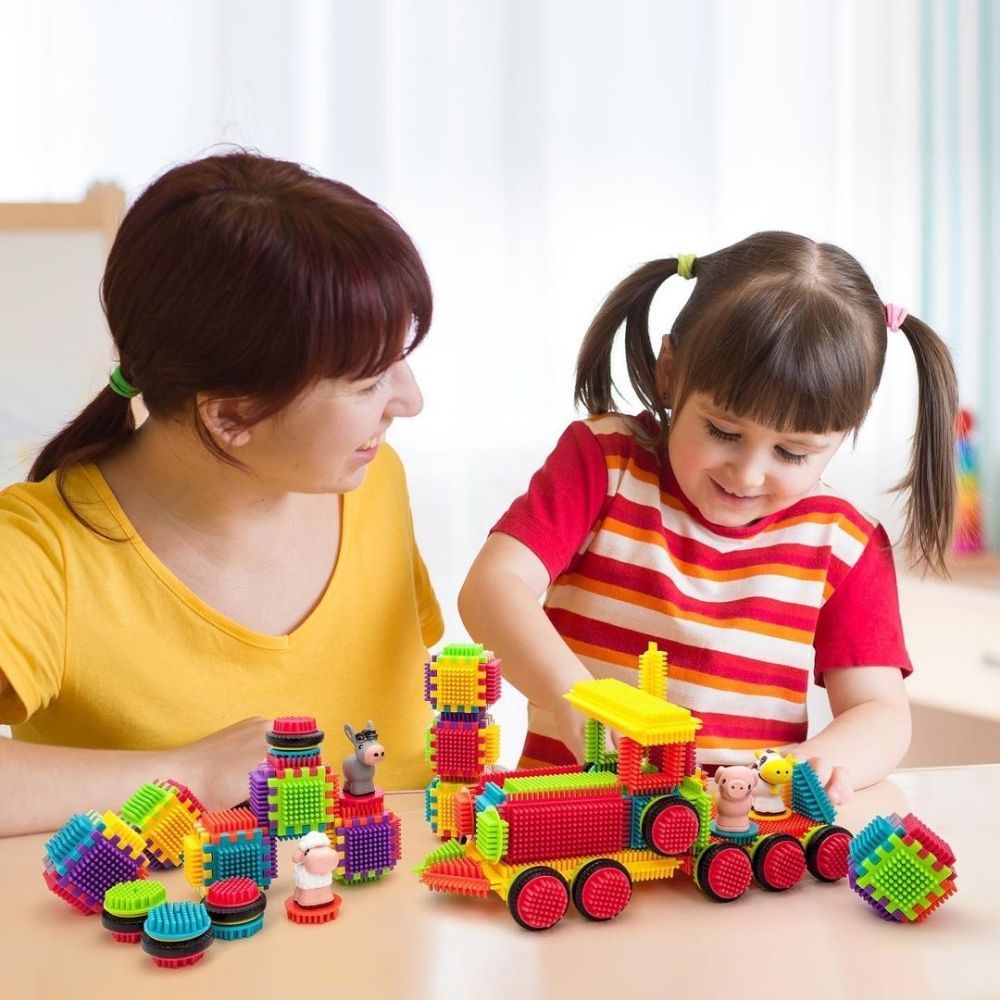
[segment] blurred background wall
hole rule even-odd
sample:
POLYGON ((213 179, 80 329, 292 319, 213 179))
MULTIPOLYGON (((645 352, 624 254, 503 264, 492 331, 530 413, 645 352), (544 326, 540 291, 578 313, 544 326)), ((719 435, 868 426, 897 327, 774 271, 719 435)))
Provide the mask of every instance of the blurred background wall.
MULTIPOLYGON (((995 261, 1000 205, 997 177, 1000 12, 991 0, 816 0, 809 2, 530 0, 291 0, 90 0, 0 0, 0 201, 77 200, 94 181, 116 181, 131 199, 163 168, 229 142, 305 163, 378 199, 403 223, 424 255, 437 294, 432 334, 413 360, 427 403, 422 417, 395 425, 390 439, 407 461, 418 534, 455 638, 464 634, 453 607, 457 589, 488 528, 522 488, 573 414, 572 389, 575 352, 592 314, 615 282, 644 260, 684 252, 707 252, 761 229, 784 228, 843 245, 862 261, 884 299, 905 305, 937 328, 954 351, 965 405, 975 411, 988 526, 997 541, 1000 464, 1000 358, 992 323, 1000 305, 995 261)), ((904 471, 916 402, 912 358, 901 336, 892 340, 883 386, 855 449, 839 455, 827 478, 899 533, 900 512, 884 492, 904 471)), ((77 398, 67 398, 66 382, 39 371, 26 402, 22 377, 0 369, 0 481, 16 478, 30 450, 105 381, 108 358, 99 358, 88 372, 75 372, 77 398)), ((661 292, 653 316, 664 333, 688 291, 680 281, 661 292)), ((76 334, 73 323, 37 331, 56 359, 76 334)))

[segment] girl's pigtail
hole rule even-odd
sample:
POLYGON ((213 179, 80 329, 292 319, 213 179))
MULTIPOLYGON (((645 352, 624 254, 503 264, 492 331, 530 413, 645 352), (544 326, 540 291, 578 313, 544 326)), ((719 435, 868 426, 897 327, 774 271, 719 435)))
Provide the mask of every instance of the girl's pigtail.
POLYGON ((957 381, 949 350, 930 326, 909 314, 900 327, 907 337, 914 353, 918 378, 918 410, 909 471, 895 488, 908 491, 904 540, 915 564, 925 564, 941 575, 947 575, 946 559, 950 551, 956 507, 955 439, 954 430, 958 409, 957 381))
POLYGON ((656 357, 650 342, 649 327, 649 311, 653 297, 661 284, 669 277, 677 273, 677 258, 666 258, 647 263, 623 280, 607 297, 587 330, 578 356, 575 392, 575 401, 584 406, 590 415, 617 411, 611 368, 612 347, 619 328, 625 323, 626 364, 630 381, 643 406, 657 417, 661 427, 666 427, 666 408, 657 388, 655 374, 656 357))
POLYGON ((130 401, 106 386, 76 417, 43 446, 35 459, 28 476, 28 482, 42 481, 54 470, 57 474, 57 488, 75 514, 75 506, 67 499, 64 489, 65 476, 71 466, 80 462, 91 461, 116 449, 135 430, 135 422, 130 401))

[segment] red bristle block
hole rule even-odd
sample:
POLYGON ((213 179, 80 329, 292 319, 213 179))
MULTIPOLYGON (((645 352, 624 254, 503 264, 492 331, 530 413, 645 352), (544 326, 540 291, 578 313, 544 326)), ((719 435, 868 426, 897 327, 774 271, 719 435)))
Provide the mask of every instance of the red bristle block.
POLYGON ((551 801, 507 801, 499 809, 502 818, 509 823, 508 848, 504 860, 510 864, 580 855, 614 853, 628 847, 631 818, 630 803, 623 797, 588 796, 581 794, 575 799, 551 801))
POLYGON ((384 791, 377 788, 372 794, 361 796, 355 796, 341 791, 336 794, 336 814, 343 819, 359 817, 380 817, 384 811, 384 791))
POLYGON ((914 841, 918 842, 925 850, 934 855, 938 862, 947 866, 952 866, 956 859, 951 847, 941 838, 918 818, 911 813, 905 816, 901 821, 907 835, 914 841))
POLYGON ((288 716, 275 719, 271 730, 277 735, 304 735, 317 731, 316 718, 307 716, 288 716))
POLYGON ((205 902, 212 906, 227 908, 243 906, 255 901, 260 896, 260 888, 254 880, 244 877, 230 877, 214 883, 209 887, 205 902))
POLYGON ((245 808, 237 808, 203 813, 200 819, 202 826, 206 832, 212 836, 216 836, 223 833, 250 832, 254 831, 258 825, 256 818, 250 810, 245 808))

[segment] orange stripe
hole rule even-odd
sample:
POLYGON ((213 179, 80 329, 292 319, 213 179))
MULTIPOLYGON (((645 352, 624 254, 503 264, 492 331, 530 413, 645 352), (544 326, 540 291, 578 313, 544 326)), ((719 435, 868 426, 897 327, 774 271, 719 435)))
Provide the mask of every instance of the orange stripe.
POLYGON ((636 670, 636 656, 619 652, 585 642, 578 639, 562 636, 563 640, 576 655, 582 655, 618 666, 636 670))
POLYGON ((608 598, 639 606, 676 618, 716 627, 743 631, 770 637, 811 645, 814 635, 804 630, 761 622, 747 618, 719 619, 695 612, 682 610, 675 604, 639 591, 598 581, 576 574, 569 574, 561 579, 563 583, 608 598))
POLYGON ((849 535, 862 545, 866 545, 870 537, 842 515, 837 513, 829 513, 815 512, 782 520, 766 527, 763 532, 771 532, 804 523, 818 523, 827 524, 836 523, 845 533, 849 535))
POLYGON ((760 748, 761 740, 706 736, 697 735, 695 741, 697 747, 705 749, 747 749, 754 750, 760 748))
POLYGON ((660 503, 677 511, 684 512, 685 508, 678 498, 660 489, 660 479, 656 473, 648 472, 635 465, 634 462, 619 455, 605 455, 607 468, 622 472, 627 472, 638 481, 657 487, 660 498, 660 503))
MULTIPOLYGON (((837 524, 844 532, 854 538, 859 544, 866 545, 870 536, 843 515, 835 512, 814 512, 776 521, 765 528, 763 532, 772 532, 803 523, 837 524)), ((660 483, 659 476, 639 468, 632 460, 620 455, 609 455, 605 457, 608 468, 626 472, 641 482, 659 487, 660 483)), ((684 512, 685 508, 679 499, 660 489, 660 503, 678 511, 684 512)))
POLYGON ((670 664, 668 671, 668 697, 670 680, 681 680, 697 686, 737 692, 748 695, 774 697, 795 704, 805 704, 805 693, 790 690, 778 685, 760 684, 706 674, 693 669, 685 668, 670 664))
MULTIPOLYGON (((668 668, 668 693, 670 679, 680 680, 696 686, 713 688, 728 691, 734 690, 744 694, 773 697, 795 704, 802 704, 805 700, 805 694, 773 684, 757 684, 702 673, 695 669, 682 667, 671 663, 668 668)), ((576 639, 564 636, 563 640, 575 654, 617 666, 635 670, 635 657, 576 639)))
MULTIPOLYGON (((721 582, 742 579, 758 575, 772 575, 793 579, 817 582, 824 579, 826 573, 820 568, 800 567, 788 564, 772 562, 747 566, 726 570, 715 570, 678 559, 671 554, 672 563, 687 576, 713 580, 721 582)), ((606 518, 602 527, 614 533, 634 540, 651 544, 666 550, 665 538, 658 531, 640 528, 614 518, 606 518)))

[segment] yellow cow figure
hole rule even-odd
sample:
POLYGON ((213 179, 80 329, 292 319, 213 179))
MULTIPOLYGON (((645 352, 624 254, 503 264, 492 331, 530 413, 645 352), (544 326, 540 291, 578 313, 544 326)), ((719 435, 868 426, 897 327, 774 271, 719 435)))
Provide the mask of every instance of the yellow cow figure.
POLYGON ((753 797, 753 811, 760 815, 772 816, 785 813, 787 809, 782 792, 782 786, 791 782, 795 759, 791 754, 783 755, 773 749, 754 751, 755 761, 753 766, 760 778, 753 797))

